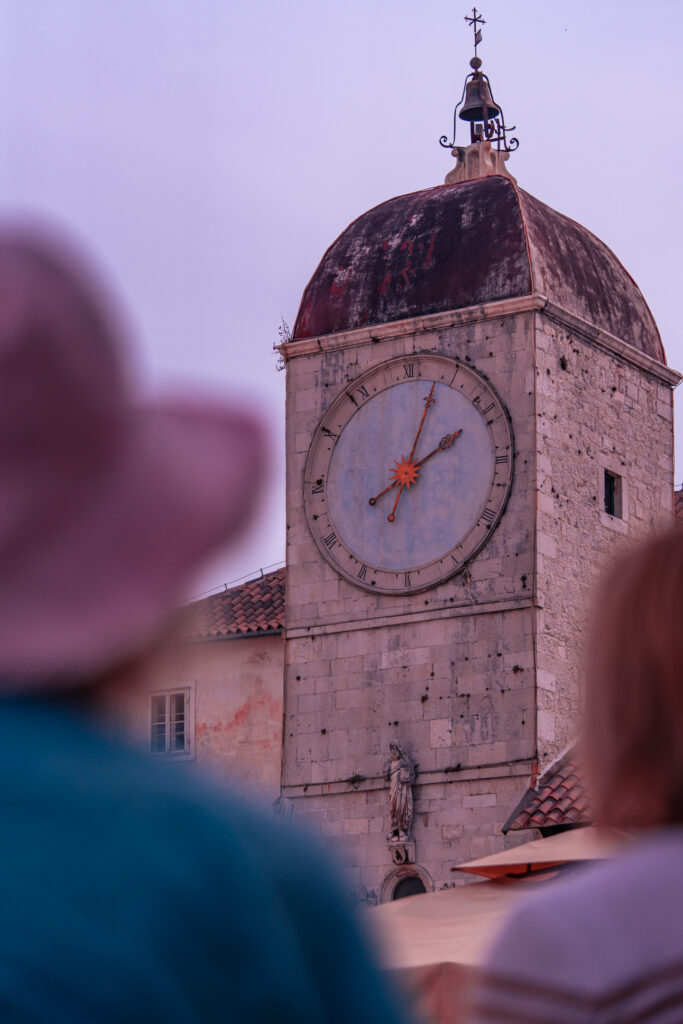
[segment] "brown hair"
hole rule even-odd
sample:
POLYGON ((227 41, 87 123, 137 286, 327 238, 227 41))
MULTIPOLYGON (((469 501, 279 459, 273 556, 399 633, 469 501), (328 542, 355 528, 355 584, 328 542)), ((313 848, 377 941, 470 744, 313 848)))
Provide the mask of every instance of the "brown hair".
POLYGON ((609 825, 628 823, 640 826, 683 823, 683 530, 677 529, 647 542, 620 559, 608 574, 599 592, 588 659, 585 743, 596 820, 609 825))

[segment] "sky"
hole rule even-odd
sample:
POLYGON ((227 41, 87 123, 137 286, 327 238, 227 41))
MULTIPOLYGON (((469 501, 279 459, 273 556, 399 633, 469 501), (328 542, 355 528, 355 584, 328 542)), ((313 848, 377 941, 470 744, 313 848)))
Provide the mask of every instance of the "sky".
MULTIPOLYGON (((87 246, 113 283, 135 325, 140 373, 146 389, 155 393, 184 382, 213 394, 227 392, 263 414, 273 435, 273 473, 249 536, 222 557, 198 584, 198 593, 284 561, 284 380, 273 348, 282 318, 292 327, 302 292, 327 247, 353 218, 388 198, 441 183, 454 160, 437 140, 449 132, 472 52, 472 33, 463 19, 472 9, 446 0, 347 0, 342 4, 319 0, 251 0, 0 0, 0 214, 44 215, 87 246)), ((496 97, 521 144, 507 166, 523 188, 589 228, 610 246, 637 282, 658 322, 670 365, 683 371, 681 318, 683 205, 679 185, 683 156, 677 109, 683 96, 683 4, 678 0, 482 0, 483 42, 479 50, 496 97)), ((677 397, 677 484, 683 483, 683 384, 677 397)))

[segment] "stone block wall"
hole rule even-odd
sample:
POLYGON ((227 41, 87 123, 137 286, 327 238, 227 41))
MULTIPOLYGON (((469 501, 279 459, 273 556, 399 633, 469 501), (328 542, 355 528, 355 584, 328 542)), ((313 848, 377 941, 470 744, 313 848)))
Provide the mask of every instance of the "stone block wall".
POLYGON ((560 322, 541 296, 518 300, 295 344, 288 365, 287 432, 288 550, 282 793, 329 838, 347 861, 350 883, 381 898, 394 872, 384 837, 388 827, 388 786, 382 774, 391 741, 398 741, 417 764, 414 829, 418 863, 428 888, 454 884, 451 864, 526 840, 526 834, 503 837, 500 828, 530 783, 539 760, 545 764, 575 738, 580 714, 585 621, 591 593, 606 559, 630 537, 670 519, 672 499, 672 377, 653 362, 577 320, 560 322), (305 520, 302 489, 306 455, 320 417, 347 383, 386 358, 433 351, 460 359, 488 378, 510 413, 515 445, 514 479, 508 505, 493 536, 464 572, 428 592, 404 597, 369 594, 340 578, 320 555, 305 520), (624 516, 618 520, 604 512, 604 469, 624 478, 624 516))
POLYGON ((622 547, 642 535, 671 522, 673 474, 672 387, 651 368, 634 364, 577 330, 571 330, 538 313, 536 345, 538 530, 538 740, 541 765, 549 762, 576 736, 581 702, 583 654, 593 592, 606 565, 622 547), (622 519, 607 515, 604 504, 604 470, 621 476, 623 489, 622 519))
POLYGON ((312 784, 326 786, 359 778, 380 781, 391 741, 398 740, 418 763, 421 780, 474 767, 526 762, 534 755, 534 706, 533 610, 520 602, 518 606, 507 605, 504 611, 485 609, 408 623, 368 627, 290 639, 287 645, 283 785, 287 795, 305 796, 312 784))
MULTIPOLYGON (((415 787, 415 813, 413 831, 416 842, 417 864, 429 888, 439 889, 465 883, 472 878, 451 871, 453 864, 492 853, 527 840, 529 835, 517 832, 502 838, 498 824, 509 815, 527 785, 528 773, 511 766, 498 769, 498 775, 479 778, 478 772, 464 772, 441 781, 430 781, 421 774, 415 787)), ((380 901, 384 890, 398 873, 388 851, 385 836, 388 823, 388 791, 379 780, 358 784, 358 791, 314 792, 302 800, 294 798, 294 814, 302 816, 326 838, 344 866, 349 887, 380 901)))

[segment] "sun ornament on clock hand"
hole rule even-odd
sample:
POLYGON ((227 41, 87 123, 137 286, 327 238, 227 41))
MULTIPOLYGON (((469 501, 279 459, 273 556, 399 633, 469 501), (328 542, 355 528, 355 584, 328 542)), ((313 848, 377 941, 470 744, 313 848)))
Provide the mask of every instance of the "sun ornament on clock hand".
POLYGON ((393 484, 404 486, 408 489, 417 482, 419 474, 419 464, 409 459, 402 457, 400 461, 395 461, 394 465, 395 467, 391 472, 393 479, 393 484))

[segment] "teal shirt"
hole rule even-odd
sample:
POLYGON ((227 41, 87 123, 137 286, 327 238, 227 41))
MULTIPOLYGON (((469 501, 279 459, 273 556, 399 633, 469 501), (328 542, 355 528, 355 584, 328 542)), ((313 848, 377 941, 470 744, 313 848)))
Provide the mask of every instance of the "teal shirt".
POLYGON ((404 1019, 392 1003, 317 842, 273 817, 194 784, 178 767, 155 763, 96 729, 83 715, 55 702, 0 700, 0 768, 2 832, 0 842, 0 1021, 15 1022, 163 1022, 167 1024, 202 1022, 338 1022, 398 1024, 404 1019))

